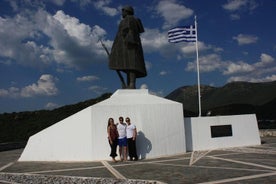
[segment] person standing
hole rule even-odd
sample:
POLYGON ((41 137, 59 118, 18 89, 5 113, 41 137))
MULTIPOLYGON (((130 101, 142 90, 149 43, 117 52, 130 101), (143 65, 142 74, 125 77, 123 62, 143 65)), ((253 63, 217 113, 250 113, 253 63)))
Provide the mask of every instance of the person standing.
POLYGON ((121 160, 122 161, 127 161, 127 145, 126 128, 126 124, 124 123, 124 119, 123 117, 119 117, 119 124, 117 126, 118 133, 119 135, 118 142, 119 148, 119 152, 121 160))
POLYGON ((147 76, 147 73, 145 65, 143 51, 140 37, 140 33, 144 33, 144 29, 140 19, 134 16, 134 9, 130 6, 124 6, 122 9, 122 19, 119 25, 118 31, 115 38, 111 51, 109 58, 109 68, 112 70, 116 70, 119 72, 121 71, 127 74, 127 86, 122 86, 122 88, 136 89, 136 78, 144 77, 147 76))
POLYGON ((113 118, 109 118, 108 121, 107 131, 109 144, 111 148, 111 152, 110 155, 112 158, 113 162, 117 162, 115 158, 117 155, 116 151, 117 153, 118 138, 119 136, 116 125, 114 124, 114 120, 113 118))
POLYGON ((137 161, 138 159, 136 148, 136 142, 137 132, 136 127, 133 123, 132 125, 129 117, 126 118, 127 128, 126 127, 127 135, 127 139, 129 155, 131 161, 133 160, 137 161))

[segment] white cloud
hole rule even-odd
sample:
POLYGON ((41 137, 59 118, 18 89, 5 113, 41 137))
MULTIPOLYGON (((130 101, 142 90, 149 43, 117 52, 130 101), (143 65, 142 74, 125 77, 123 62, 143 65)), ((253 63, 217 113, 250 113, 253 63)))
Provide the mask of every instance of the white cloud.
MULTIPOLYGON (((83 68, 89 65, 93 62, 103 61, 106 57, 106 53, 98 42, 99 38, 104 38, 107 32, 98 25, 91 26, 81 23, 77 18, 67 15, 62 11, 57 11, 55 15, 51 15, 47 12, 41 9, 33 11, 26 13, 22 12, 17 14, 13 17, 0 17, 0 56, 6 58, 6 61, 15 61, 20 64, 40 68, 47 66, 51 63, 58 63, 57 67, 72 68, 83 68)), ((104 42, 110 45, 110 41, 104 42)))
POLYGON ((117 9, 109 7, 108 6, 111 2, 111 0, 99 0, 95 2, 94 1, 94 5, 96 9, 103 11, 106 15, 110 16, 114 16, 118 14, 120 12, 117 9))
POLYGON ((228 0, 228 2, 227 3, 222 5, 222 8, 230 12, 230 17, 232 20, 236 20, 240 19, 240 13, 243 12, 248 12, 250 13, 259 6, 258 5, 255 1, 256 0, 228 0))
POLYGON ((165 29, 169 28, 178 24, 181 20, 186 19, 193 15, 193 10, 189 8, 188 8, 183 5, 179 3, 175 0, 162 0, 157 4, 156 9, 157 13, 161 15, 164 18, 165 22, 163 26, 163 29, 165 29))
MULTIPOLYGON (((69 0, 75 3, 78 3, 82 8, 90 4, 91 2, 91 0, 69 0)), ((63 4, 67 1, 65 0, 50 0, 50 2, 58 6, 60 6, 65 5, 63 4)))
POLYGON ((242 7, 247 5, 248 1, 249 0, 228 0, 228 2, 226 4, 222 5, 223 8, 229 11, 236 11, 242 8, 242 7))
POLYGON ((0 97, 7 97, 9 94, 9 90, 4 89, 0 89, 0 97))
POLYGON ((86 25, 82 23, 80 23, 78 19, 65 14, 62 10, 56 12, 56 14, 52 17, 55 19, 61 24, 63 30, 67 32, 69 37, 77 42, 75 43, 80 45, 78 46, 84 47, 88 47, 98 42, 98 39, 105 36, 106 35, 106 31, 99 26, 97 25, 93 26, 92 28, 88 25, 86 25))
MULTIPOLYGON (((162 90, 160 91, 154 92, 156 91, 149 90, 149 94, 151 94, 157 96, 163 97, 164 95, 163 91, 162 90)), ((140 87, 140 89, 149 89, 148 85, 144 83, 144 85, 143 83, 140 87)))
POLYGON ((231 14, 230 16, 231 20, 239 20, 241 18, 239 14, 231 14))
POLYGON ((163 90, 155 91, 150 90, 149 93, 150 94, 161 97, 164 97, 164 91, 163 90))
POLYGON ((229 1, 225 4, 221 6, 226 10, 230 11, 231 12, 238 11, 242 9, 248 10, 251 11, 255 9, 259 6, 255 1, 256 0, 227 0, 229 1))
POLYGON ((60 106, 60 105, 57 104, 52 102, 50 102, 46 104, 45 107, 47 109, 51 109, 49 110, 56 108, 60 106))
POLYGON ((267 76, 265 79, 265 80, 270 81, 276 81, 276 75, 274 74, 270 76, 267 76))
MULTIPOLYGON (((189 42, 184 45, 180 47, 181 52, 185 55, 194 54, 196 52, 196 48, 195 43, 189 42)), ((210 45, 206 45, 206 44, 200 41, 198 41, 198 50, 201 51, 212 49, 214 49, 217 53, 217 51, 221 51, 221 49, 220 48, 216 48, 210 45)))
POLYGON ((257 62, 252 64, 249 64, 242 61, 238 62, 228 62, 227 67, 224 71, 223 74, 227 75, 231 75, 235 74, 238 75, 242 74, 247 75, 251 75, 258 76, 267 75, 270 73, 276 72, 275 59, 271 56, 267 54, 263 53, 262 53, 260 57, 260 61, 257 62))
POLYGON ((254 71, 254 67, 251 65, 247 63, 240 61, 241 62, 233 63, 229 63, 226 69, 223 73, 224 75, 228 75, 232 74, 241 73, 251 72, 254 71))
POLYGON ((233 39, 237 41, 239 45, 242 45, 256 43, 258 41, 258 37, 253 35, 249 35, 239 34, 238 36, 234 36, 233 39))
POLYGON ((167 36, 167 32, 161 32, 157 29, 151 29, 145 28, 145 34, 144 32, 141 36, 141 40, 143 48, 143 51, 146 53, 158 52, 159 53, 163 56, 166 57, 168 57, 175 54, 174 53, 180 48, 178 47, 177 47, 173 44, 169 44, 168 41, 167 36))
POLYGON ((66 16, 63 11, 58 11, 53 17, 55 18, 50 20, 50 24, 52 28, 48 34, 52 39, 51 40, 52 45, 55 49, 54 55, 57 62, 65 65, 71 67, 82 68, 90 65, 91 61, 100 61, 104 59, 104 50, 98 42, 99 38, 104 37, 106 33, 104 29, 97 25, 93 26, 92 28, 89 26, 79 22, 79 20, 74 17, 66 16))
POLYGON ((22 97, 26 98, 26 97, 45 96, 52 96, 57 95, 58 91, 59 91, 56 86, 55 82, 59 80, 53 77, 54 76, 47 74, 43 74, 45 75, 41 75, 40 79, 37 82, 30 85, 24 87, 20 89, 20 88, 15 87, 11 87, 8 89, 0 89, 0 97, 10 97, 14 98, 18 97, 22 97))
MULTIPOLYGON (((262 82, 273 81, 275 78, 276 66, 275 62, 275 58, 267 54, 262 53, 260 57, 260 61, 250 64, 243 61, 233 62, 235 61, 223 61, 220 56, 221 55, 215 54, 211 54, 204 56, 199 57, 200 68, 200 72, 212 72, 216 71, 220 72, 224 75, 229 77, 228 82, 235 81, 243 81, 258 82, 262 82)), ((196 61, 192 62, 188 62, 185 71, 197 71, 196 65, 196 61)))
MULTIPOLYGON (((210 55, 202 56, 199 58, 200 68, 200 72, 211 72, 217 70, 221 70, 219 69, 223 68, 224 64, 222 61, 220 56, 216 54, 208 54, 210 55)), ((185 70, 188 71, 196 71, 197 69, 196 60, 193 62, 188 62, 186 67, 185 70)))
POLYGON ((21 91, 21 96, 24 97, 31 97, 39 95, 40 96, 52 96, 57 94, 58 92, 58 90, 55 84, 55 82, 58 80, 52 76, 53 75, 45 74, 40 77, 41 78, 37 81, 38 82, 31 85, 24 87, 21 91))
POLYGON ((65 2, 67 0, 49 0, 54 4, 55 4, 59 6, 62 6, 65 2))
POLYGON ((267 82, 276 81, 276 75, 271 75, 264 77, 258 77, 249 75, 247 76, 238 76, 230 77, 227 81, 227 82, 240 81, 255 82, 267 82))
POLYGON ((82 7, 84 7, 92 3, 92 0, 71 0, 73 1, 77 1, 80 5, 82 7))
POLYGON ((163 76, 168 74, 168 72, 163 70, 163 71, 160 72, 159 75, 163 76))
POLYGON ((148 72, 152 67, 152 63, 147 61, 145 61, 146 69, 148 72))
POLYGON ((257 67, 264 67, 270 64, 271 63, 272 63, 276 60, 271 56, 267 54, 263 53, 262 53, 260 57, 260 62, 255 63, 254 65, 257 67))
POLYGON ((84 82, 92 81, 99 80, 99 77, 95 76, 82 76, 84 77, 79 77, 78 76, 77 81, 84 82))
POLYGON ((90 86, 88 89, 92 91, 94 93, 99 95, 105 92, 106 92, 107 88, 100 86, 94 85, 96 86, 90 86))
POLYGON ((169 46, 168 45, 167 33, 163 32, 163 33, 161 32, 157 29, 151 29, 145 28, 145 32, 141 35, 141 40, 143 47, 144 52, 148 52, 157 51, 164 48, 165 46, 169 46))
POLYGON ((148 85, 146 84, 142 84, 140 87, 140 89, 148 89, 148 85))

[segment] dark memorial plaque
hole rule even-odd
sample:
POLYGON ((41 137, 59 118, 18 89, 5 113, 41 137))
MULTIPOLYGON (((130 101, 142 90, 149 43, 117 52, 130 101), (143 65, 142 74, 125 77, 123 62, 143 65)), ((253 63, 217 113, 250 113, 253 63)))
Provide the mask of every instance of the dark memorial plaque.
POLYGON ((221 137, 225 137, 232 136, 232 126, 230 125, 218 125, 216 126, 211 126, 211 136, 212 138, 221 137))

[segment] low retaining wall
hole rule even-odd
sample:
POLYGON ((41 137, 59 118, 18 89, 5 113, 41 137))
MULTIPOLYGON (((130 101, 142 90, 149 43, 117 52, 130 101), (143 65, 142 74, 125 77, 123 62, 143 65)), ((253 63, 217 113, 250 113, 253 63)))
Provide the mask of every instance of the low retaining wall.
POLYGON ((260 133, 260 137, 276 137, 276 129, 262 129, 258 132, 260 133))

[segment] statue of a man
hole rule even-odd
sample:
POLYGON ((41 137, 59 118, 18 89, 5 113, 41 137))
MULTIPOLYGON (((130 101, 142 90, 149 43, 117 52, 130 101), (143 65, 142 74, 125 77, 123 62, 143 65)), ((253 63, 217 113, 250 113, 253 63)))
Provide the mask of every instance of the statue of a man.
POLYGON ((125 72, 127 76, 127 86, 122 86, 123 88, 132 89, 136 89, 136 78, 145 77, 147 73, 144 60, 143 51, 140 38, 140 33, 144 33, 144 29, 140 19, 134 17, 134 9, 130 6, 126 6, 122 8, 122 16, 123 18, 120 23, 111 51, 109 58, 109 69, 125 72))

